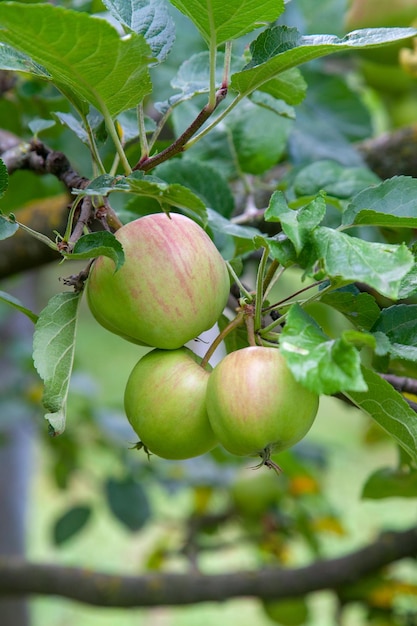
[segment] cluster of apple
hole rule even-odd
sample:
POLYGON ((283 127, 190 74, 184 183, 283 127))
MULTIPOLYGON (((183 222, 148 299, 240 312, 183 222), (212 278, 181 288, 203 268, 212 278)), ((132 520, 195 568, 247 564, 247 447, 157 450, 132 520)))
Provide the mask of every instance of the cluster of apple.
POLYGON ((112 259, 100 257, 94 262, 87 284, 87 296, 90 309, 97 321, 107 329, 133 342, 155 348, 139 359, 128 380, 125 393, 125 412, 145 449, 165 459, 186 459, 206 453, 219 443, 227 450, 236 455, 269 457, 269 451, 287 448, 301 439, 311 427, 317 412, 318 397, 295 380, 277 348, 258 346, 244 348, 229 354, 213 369, 183 345, 215 324, 226 306, 230 287, 229 275, 225 262, 206 232, 192 220, 180 214, 158 213, 142 217, 125 225, 115 233, 125 252, 125 263, 116 273, 112 259))

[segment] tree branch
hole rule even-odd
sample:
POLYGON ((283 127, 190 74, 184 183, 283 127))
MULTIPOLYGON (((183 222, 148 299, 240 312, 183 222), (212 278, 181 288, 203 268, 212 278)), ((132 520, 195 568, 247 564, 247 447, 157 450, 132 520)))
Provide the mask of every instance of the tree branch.
POLYGON ((218 602, 237 597, 258 597, 264 599, 275 599, 302 596, 315 591, 330 589, 335 591, 372 573, 400 559, 417 556, 417 526, 407 530, 384 533, 372 544, 342 557, 319 561, 307 566, 293 569, 267 568, 259 570, 210 575, 199 574, 194 571, 190 574, 152 574, 140 576, 128 576, 94 572, 88 569, 42 564, 33 564, 20 560, 0 559, 0 595, 38 595, 59 596, 96 606, 113 607, 178 606, 206 602, 218 602))
MULTIPOLYGON (((53 238, 54 231, 64 232, 67 224, 69 206, 73 198, 71 194, 74 189, 83 189, 90 183, 89 179, 80 175, 71 165, 68 159, 63 153, 51 149, 36 138, 29 143, 23 141, 18 137, 7 131, 0 129, 0 155, 8 170, 9 176, 19 169, 30 170, 39 175, 52 174, 65 185, 67 192, 58 196, 42 198, 29 203, 15 213, 18 221, 34 230, 53 238)), ((0 242, 0 279, 8 277, 26 270, 35 268, 60 258, 60 254, 55 252, 20 229, 14 236, 0 242)), ((95 207, 89 198, 85 198, 80 204, 79 216, 80 224, 77 219, 70 241, 74 243, 82 235, 84 226, 88 224, 90 228, 97 230, 105 228, 115 230, 123 225, 105 197, 101 207, 95 207)))
POLYGON ((358 150, 362 155, 368 166, 379 176, 384 180, 399 175, 417 176, 417 125, 411 125, 362 142, 356 145, 358 150))
MULTIPOLYGON (((59 254, 24 231, 20 228, 13 236, 0 242, 0 280, 24 271, 35 268, 61 258, 59 254)), ((70 196, 65 193, 59 195, 33 201, 16 212, 17 219, 23 224, 50 237, 55 229, 60 232, 65 230, 68 214, 68 205, 71 200, 70 196)))

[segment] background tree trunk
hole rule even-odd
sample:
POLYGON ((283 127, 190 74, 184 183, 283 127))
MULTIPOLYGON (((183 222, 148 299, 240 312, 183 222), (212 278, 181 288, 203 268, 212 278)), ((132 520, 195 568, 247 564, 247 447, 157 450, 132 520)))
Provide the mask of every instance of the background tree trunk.
MULTIPOLYGON (((31 471, 34 425, 28 403, 23 399, 28 382, 27 378, 32 376, 29 368, 22 367, 22 361, 29 360, 33 334, 33 323, 21 313, 9 311, 6 306, 0 310, 0 504, 0 557, 25 556, 26 513, 31 471)), ((0 599, 0 626, 28 626, 30 620, 27 600, 20 598, 0 599)), ((1 285, 6 290, 22 300, 26 306, 34 308, 35 299, 36 278, 31 272, 12 285, 1 285)))

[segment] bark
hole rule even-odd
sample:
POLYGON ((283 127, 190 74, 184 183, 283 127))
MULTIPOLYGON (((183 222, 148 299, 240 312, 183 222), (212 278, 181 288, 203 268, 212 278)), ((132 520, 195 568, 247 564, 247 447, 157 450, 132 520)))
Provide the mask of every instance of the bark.
POLYGON ((105 607, 139 607, 176 606, 207 602, 219 602, 238 597, 257 597, 263 599, 276 599, 301 596, 320 590, 333 590, 337 592, 342 588, 367 576, 394 562, 409 557, 414 559, 417 554, 417 526, 407 530, 383 533, 374 543, 342 557, 319 561, 307 566, 293 569, 273 568, 213 575, 206 575, 193 572, 189 574, 152 574, 141 576, 129 576, 114 574, 106 574, 80 568, 30 563, 17 559, 0 559, 0 595, 39 595, 63 597, 87 604, 105 607))
MULTIPOLYGON (((19 229, 13 237, 0 241, 0 280, 46 264, 61 258, 60 254, 56 252, 40 241, 21 229, 19 229)), ((33 201, 15 213, 17 220, 29 227, 47 236, 53 240, 55 231, 64 232, 68 216, 68 204, 70 200, 70 196, 64 193, 57 196, 33 201)))
MULTIPOLYGON (((25 552, 26 508, 28 490, 31 473, 31 446, 33 431, 33 424, 25 403, 20 400, 25 384, 25 374, 15 356, 17 346, 31 346, 33 325, 26 317, 13 311, 3 322, 0 327, 0 396, 1 400, 0 429, 0 557, 4 559, 23 556, 25 552)), ((0 626, 25 626, 29 625, 28 608, 24 597, 11 599, 6 598, 0 599, 0 626)), ((35 280, 33 276, 28 275, 10 289, 16 297, 21 297, 23 291, 29 307, 34 303, 35 280)))
POLYGON ((403 175, 417 177, 417 125, 411 125, 400 129, 363 142, 357 146, 358 149, 371 169, 384 180, 394 176, 403 175))

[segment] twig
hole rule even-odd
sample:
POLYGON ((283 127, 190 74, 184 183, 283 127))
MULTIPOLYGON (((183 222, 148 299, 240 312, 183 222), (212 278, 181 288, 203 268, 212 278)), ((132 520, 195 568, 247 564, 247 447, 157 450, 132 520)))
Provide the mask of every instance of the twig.
POLYGON ((185 145, 188 141, 201 127, 204 123, 212 114, 219 104, 227 95, 227 88, 223 87, 217 91, 214 105, 212 106, 208 104, 202 109, 195 119, 180 137, 179 137, 169 146, 164 150, 152 157, 141 158, 137 164, 132 168, 135 170, 149 171, 161 163, 174 156, 181 153, 184 149, 185 145))

